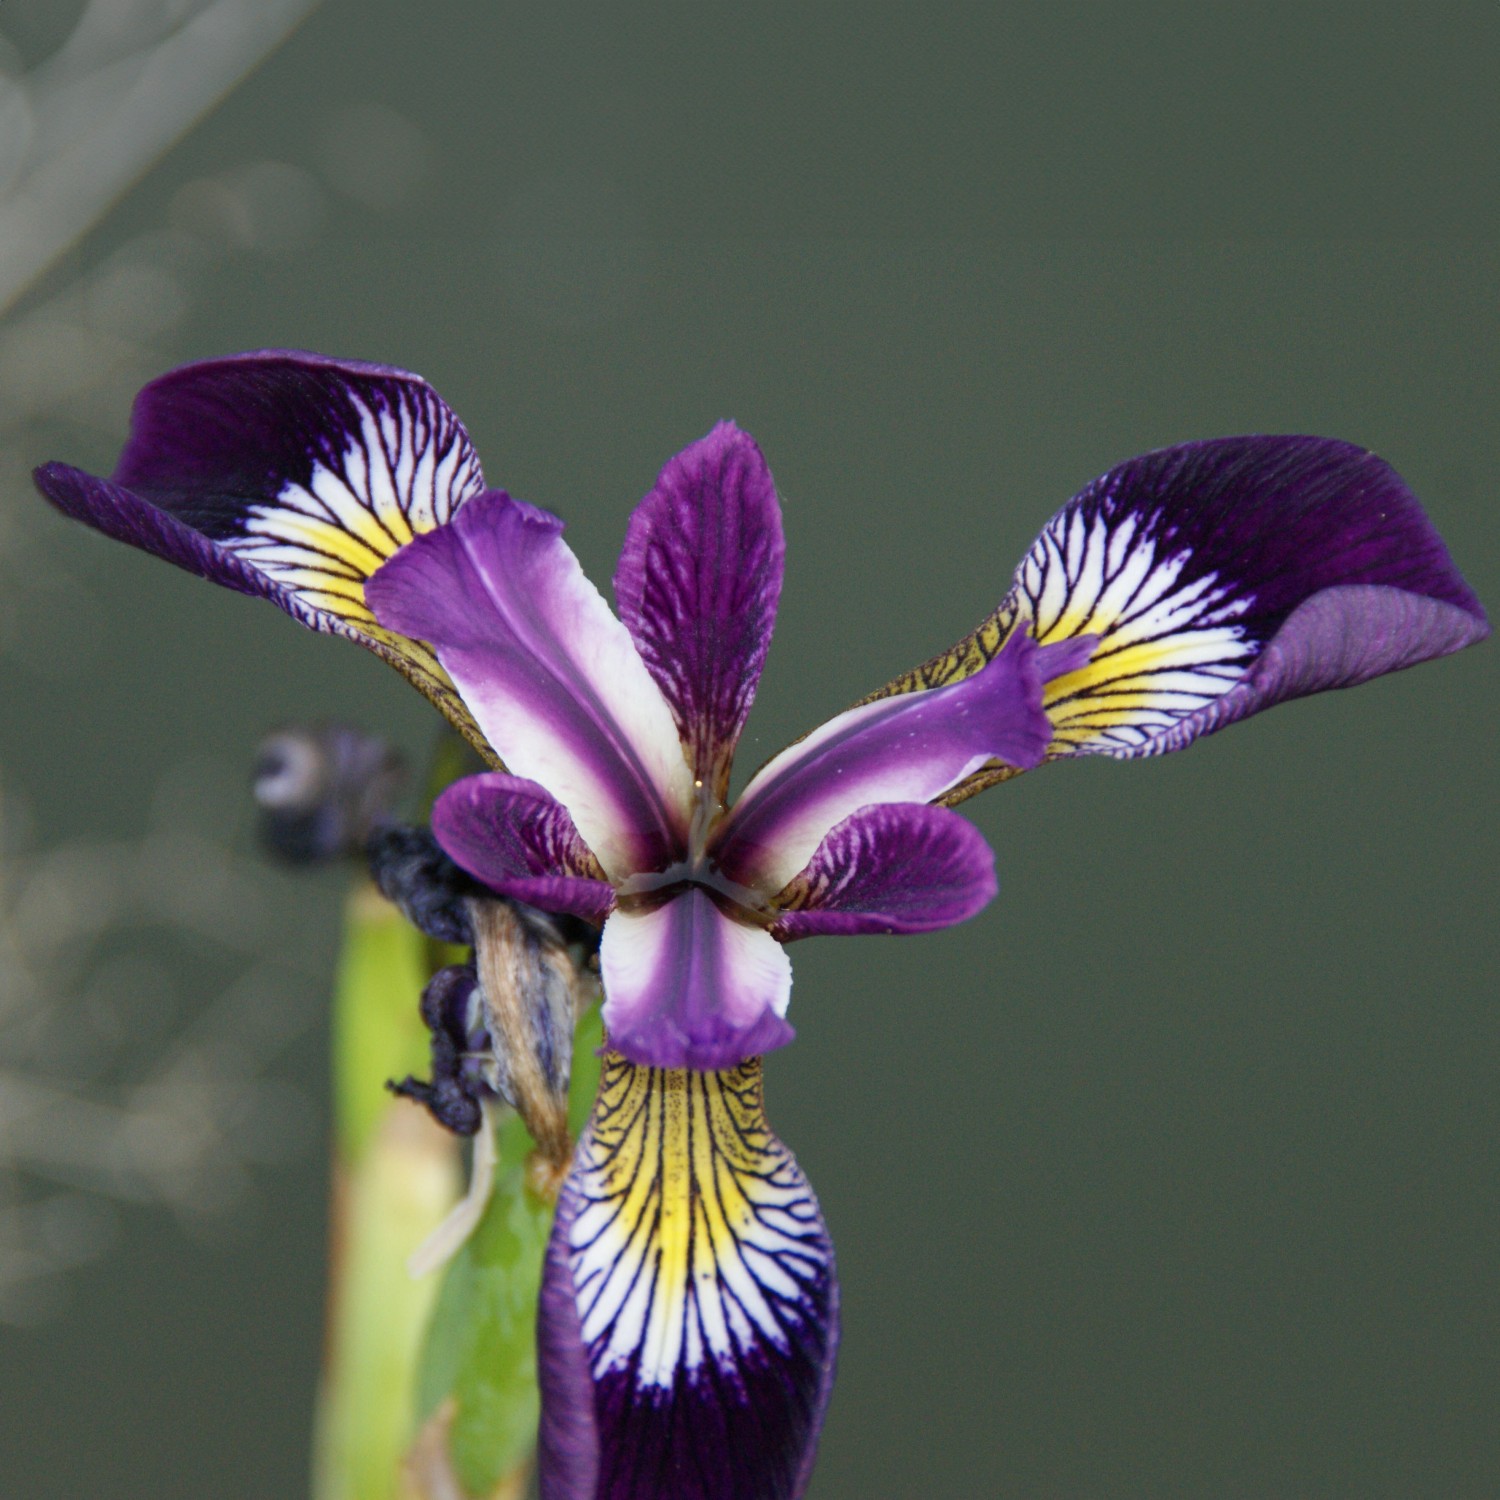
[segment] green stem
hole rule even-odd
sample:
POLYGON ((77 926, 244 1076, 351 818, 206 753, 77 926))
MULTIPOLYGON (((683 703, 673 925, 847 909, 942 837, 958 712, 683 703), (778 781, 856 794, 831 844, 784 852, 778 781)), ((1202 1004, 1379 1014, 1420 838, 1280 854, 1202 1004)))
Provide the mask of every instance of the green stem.
POLYGON ((333 1006, 334 1113, 328 1318, 324 1368, 316 1416, 314 1500, 395 1500, 409 1494, 401 1479, 402 1460, 411 1437, 415 1373, 419 1349, 437 1289, 437 1277, 411 1278, 406 1260, 443 1218, 461 1189, 461 1160, 457 1140, 408 1102, 389 1095, 384 1081, 427 1068, 427 1038, 416 1003, 429 972, 424 941, 372 888, 363 885, 351 895, 333 1006))

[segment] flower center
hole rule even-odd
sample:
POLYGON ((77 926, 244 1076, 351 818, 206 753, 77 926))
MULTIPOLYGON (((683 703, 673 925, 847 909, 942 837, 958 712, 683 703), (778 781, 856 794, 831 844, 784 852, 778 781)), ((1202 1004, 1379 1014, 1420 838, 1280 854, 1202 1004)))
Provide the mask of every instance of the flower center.
POLYGON ((712 835, 725 814, 725 807, 701 779, 694 779, 695 796, 690 818, 685 856, 658 871, 636 873, 615 884, 618 902, 626 908, 651 909, 692 886, 707 891, 722 911, 732 917, 756 926, 768 926, 773 919, 762 894, 729 878, 707 852, 712 835))

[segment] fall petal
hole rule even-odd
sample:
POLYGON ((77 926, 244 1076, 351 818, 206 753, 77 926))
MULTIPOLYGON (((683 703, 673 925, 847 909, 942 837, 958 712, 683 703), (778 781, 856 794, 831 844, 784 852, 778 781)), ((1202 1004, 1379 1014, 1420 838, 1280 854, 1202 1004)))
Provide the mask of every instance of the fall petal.
POLYGON ((615 1052, 606 1056, 598 1100, 562 1194, 545 1266, 538 1340, 542 1410, 539 1473, 543 1500, 795 1500, 807 1486, 833 1375, 838 1335, 838 1296, 832 1246, 807 1179, 765 1122, 758 1058, 729 1071, 704 1072, 636 1066, 615 1052))
POLYGON ((310 628, 355 639, 396 666, 482 751, 488 747, 427 648, 377 624, 365 602, 365 583, 382 562, 413 537, 447 521, 464 502, 485 488, 479 464, 462 424, 426 381, 397 369, 288 351, 266 351, 182 366, 145 386, 135 400, 131 434, 112 478, 105 481, 63 464, 45 464, 34 475, 39 491, 64 514, 224 586, 269 599, 310 628))
POLYGON ((1461 649, 1489 634, 1484 612, 1419 503, 1397 473, 1375 455, 1348 443, 1313 437, 1248 436, 1184 444, 1132 459, 1093 482, 1050 521, 1019 568, 1006 602, 970 638, 884 690, 899 694, 977 672, 1017 628, 1050 643, 1092 634, 1097 640, 1088 662, 1049 683, 1044 702, 1056 729, 1049 756, 1100 754, 1128 758, 1179 749, 1194 738, 1288 698, 1348 685, 1461 649))

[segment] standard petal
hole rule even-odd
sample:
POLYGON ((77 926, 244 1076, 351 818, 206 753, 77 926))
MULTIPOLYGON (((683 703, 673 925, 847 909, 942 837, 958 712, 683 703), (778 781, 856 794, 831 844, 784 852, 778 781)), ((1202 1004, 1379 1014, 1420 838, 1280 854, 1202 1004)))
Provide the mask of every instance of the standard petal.
POLYGON ((1290 697, 1347 685, 1461 649, 1489 634, 1483 611, 1415 497, 1388 464, 1352 444, 1314 437, 1249 436, 1185 444, 1133 459, 1096 480, 1052 519, 1018 570, 1013 588, 998 611, 958 646, 889 686, 884 693, 913 691, 977 672, 1018 626, 1050 643, 1088 633, 1099 638, 1088 665, 1049 684, 1045 702, 1056 729, 1049 755, 1103 754, 1126 759, 1180 748, 1201 734, 1290 697))
POLYGON ((771 931, 782 942, 817 934, 888 934, 928 932, 969 919, 991 900, 997 892, 993 853, 979 831, 966 819, 947 809, 924 804, 884 804, 864 808, 834 827, 822 841, 810 862, 778 897, 776 905, 784 910, 771 931))
POLYGON ((808 1484, 834 1372, 838 1333, 838 1294, 832 1246, 812 1191, 794 1159, 765 1123, 758 1058, 726 1073, 640 1068, 613 1052, 606 1056, 597 1103, 560 1200, 544 1273, 538 1336, 542 1410, 538 1471, 544 1500, 797 1500, 808 1484))
POLYGON ((500 773, 489 773, 456 781, 439 796, 432 810, 432 831, 449 856, 475 878, 496 891, 549 911, 571 913, 593 923, 602 923, 613 904, 613 891, 563 806, 536 783, 500 773))
POLYGON ((771 894, 779 891, 807 864, 829 831, 859 809, 877 803, 934 801, 992 762, 1025 769, 1040 762, 1053 730, 1041 704, 1047 676, 1071 668, 1088 647, 1066 644, 1058 650, 1039 650, 1030 638, 1017 631, 998 654, 972 677, 934 690, 880 699, 848 710, 776 756, 754 776, 728 818, 714 853, 729 878, 771 894))
POLYGON ((603 1019, 611 1046, 635 1061, 670 1068, 724 1068, 787 1044, 795 1033, 784 1017, 790 997, 791 967, 785 951, 767 931, 724 915, 704 889, 690 887, 653 909, 616 908, 604 926, 600 952, 604 997, 603 1019))
POLYGON ((770 643, 783 576, 784 546, 780 509, 770 471, 753 439, 726 421, 671 460, 633 514, 614 581, 622 620, 670 705, 696 777, 723 798, 733 750, 748 713, 770 643))
POLYGON ((376 624, 364 601, 364 582, 384 560, 415 535, 443 522, 484 486, 477 457, 459 420, 424 380, 396 369, 285 351, 267 351, 184 366, 148 384, 135 399, 131 435, 110 482, 60 464, 46 464, 34 475, 40 492, 68 516, 213 581, 270 600, 311 628, 355 639, 398 667, 482 752, 489 749, 430 651, 376 624))
POLYGON ((368 585, 371 605, 382 625, 430 643, 489 739, 511 770, 538 783, 567 808, 579 832, 611 878, 662 867, 683 839, 693 795, 692 779, 669 708, 629 637, 562 539, 563 523, 553 515, 493 491, 461 508, 451 523, 416 539, 381 569, 368 585))

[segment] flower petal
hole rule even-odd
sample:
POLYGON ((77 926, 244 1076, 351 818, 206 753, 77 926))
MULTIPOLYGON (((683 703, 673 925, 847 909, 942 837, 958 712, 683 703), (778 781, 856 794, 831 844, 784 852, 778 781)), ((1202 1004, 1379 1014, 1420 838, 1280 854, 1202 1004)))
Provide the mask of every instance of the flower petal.
POLYGON ((859 809, 878 802, 931 802, 997 759, 1010 767, 1028 768, 1043 759, 1052 730, 1042 707, 1043 682, 1087 654, 1087 646, 1073 643, 1040 651, 1033 640, 1019 632, 973 677, 928 692, 879 699, 845 711, 774 758, 752 778, 726 823, 714 854, 731 879, 772 894, 779 891, 807 864, 829 831, 859 809))
POLYGON ((652 909, 617 908, 606 922, 601 942, 600 959, 605 999, 603 1017, 610 1044, 632 1060, 661 1067, 724 1068, 787 1044, 795 1034, 784 1018, 790 995, 791 967, 785 951, 767 931, 725 916, 704 889, 691 887, 652 909))
POLYGON ((45 464, 34 476, 40 492, 66 515, 219 584, 268 599, 313 629, 353 638, 400 669, 483 753, 492 754, 430 651, 377 625, 364 601, 364 580, 410 537, 441 523, 484 486, 477 457, 460 422, 426 382, 401 370, 286 351, 266 351, 184 366, 148 384, 135 399, 131 435, 110 482, 61 464, 45 464))
POLYGON ((944 808, 921 804, 883 804, 864 808, 835 826, 820 844, 812 859, 775 901, 783 911, 771 932, 782 942, 818 934, 893 934, 931 931, 969 919, 997 894, 993 854, 980 832, 963 817, 944 808))
POLYGON ((798 1500, 807 1486, 833 1377, 838 1335, 838 1294, 832 1246, 807 1179, 765 1122, 758 1058, 726 1073, 639 1068, 613 1052, 606 1056, 597 1104, 563 1190, 546 1261, 539 1319, 539 1372, 542 1394, 539 1471, 542 1500, 798 1500))
POLYGON ((1045 702, 1056 729, 1049 755, 1103 754, 1124 759, 1178 749, 1198 736, 1287 698, 1348 685, 1463 648, 1489 634, 1484 613, 1417 500, 1390 466, 1353 444, 1313 437, 1250 436, 1184 444, 1131 460, 1096 480, 1052 519, 1018 570, 1013 588, 998 611, 958 646, 889 686, 884 693, 921 689, 978 671, 1020 622, 1046 643, 1090 633, 1099 639, 1089 663, 1049 684, 1045 702))
POLYGON ((414 540, 381 569, 369 585, 369 601, 382 625, 431 643, 484 731, 511 770, 540 784, 566 808, 580 833, 611 879, 662 866, 685 835, 693 783, 668 706, 624 629, 562 539, 563 523, 554 516, 496 491, 465 505, 449 524, 414 540))
POLYGON ((569 912, 593 923, 602 923, 613 904, 614 893, 565 809, 538 784, 499 772, 465 778, 449 786, 437 799, 432 812, 432 831, 448 855, 473 877, 498 892, 552 912, 569 912))
POLYGON ((614 581, 621 617, 670 705, 695 775, 723 798, 736 741, 747 717, 770 642, 783 575, 784 547, 780 510, 771 474, 756 443, 727 421, 671 460, 633 514, 614 581))

